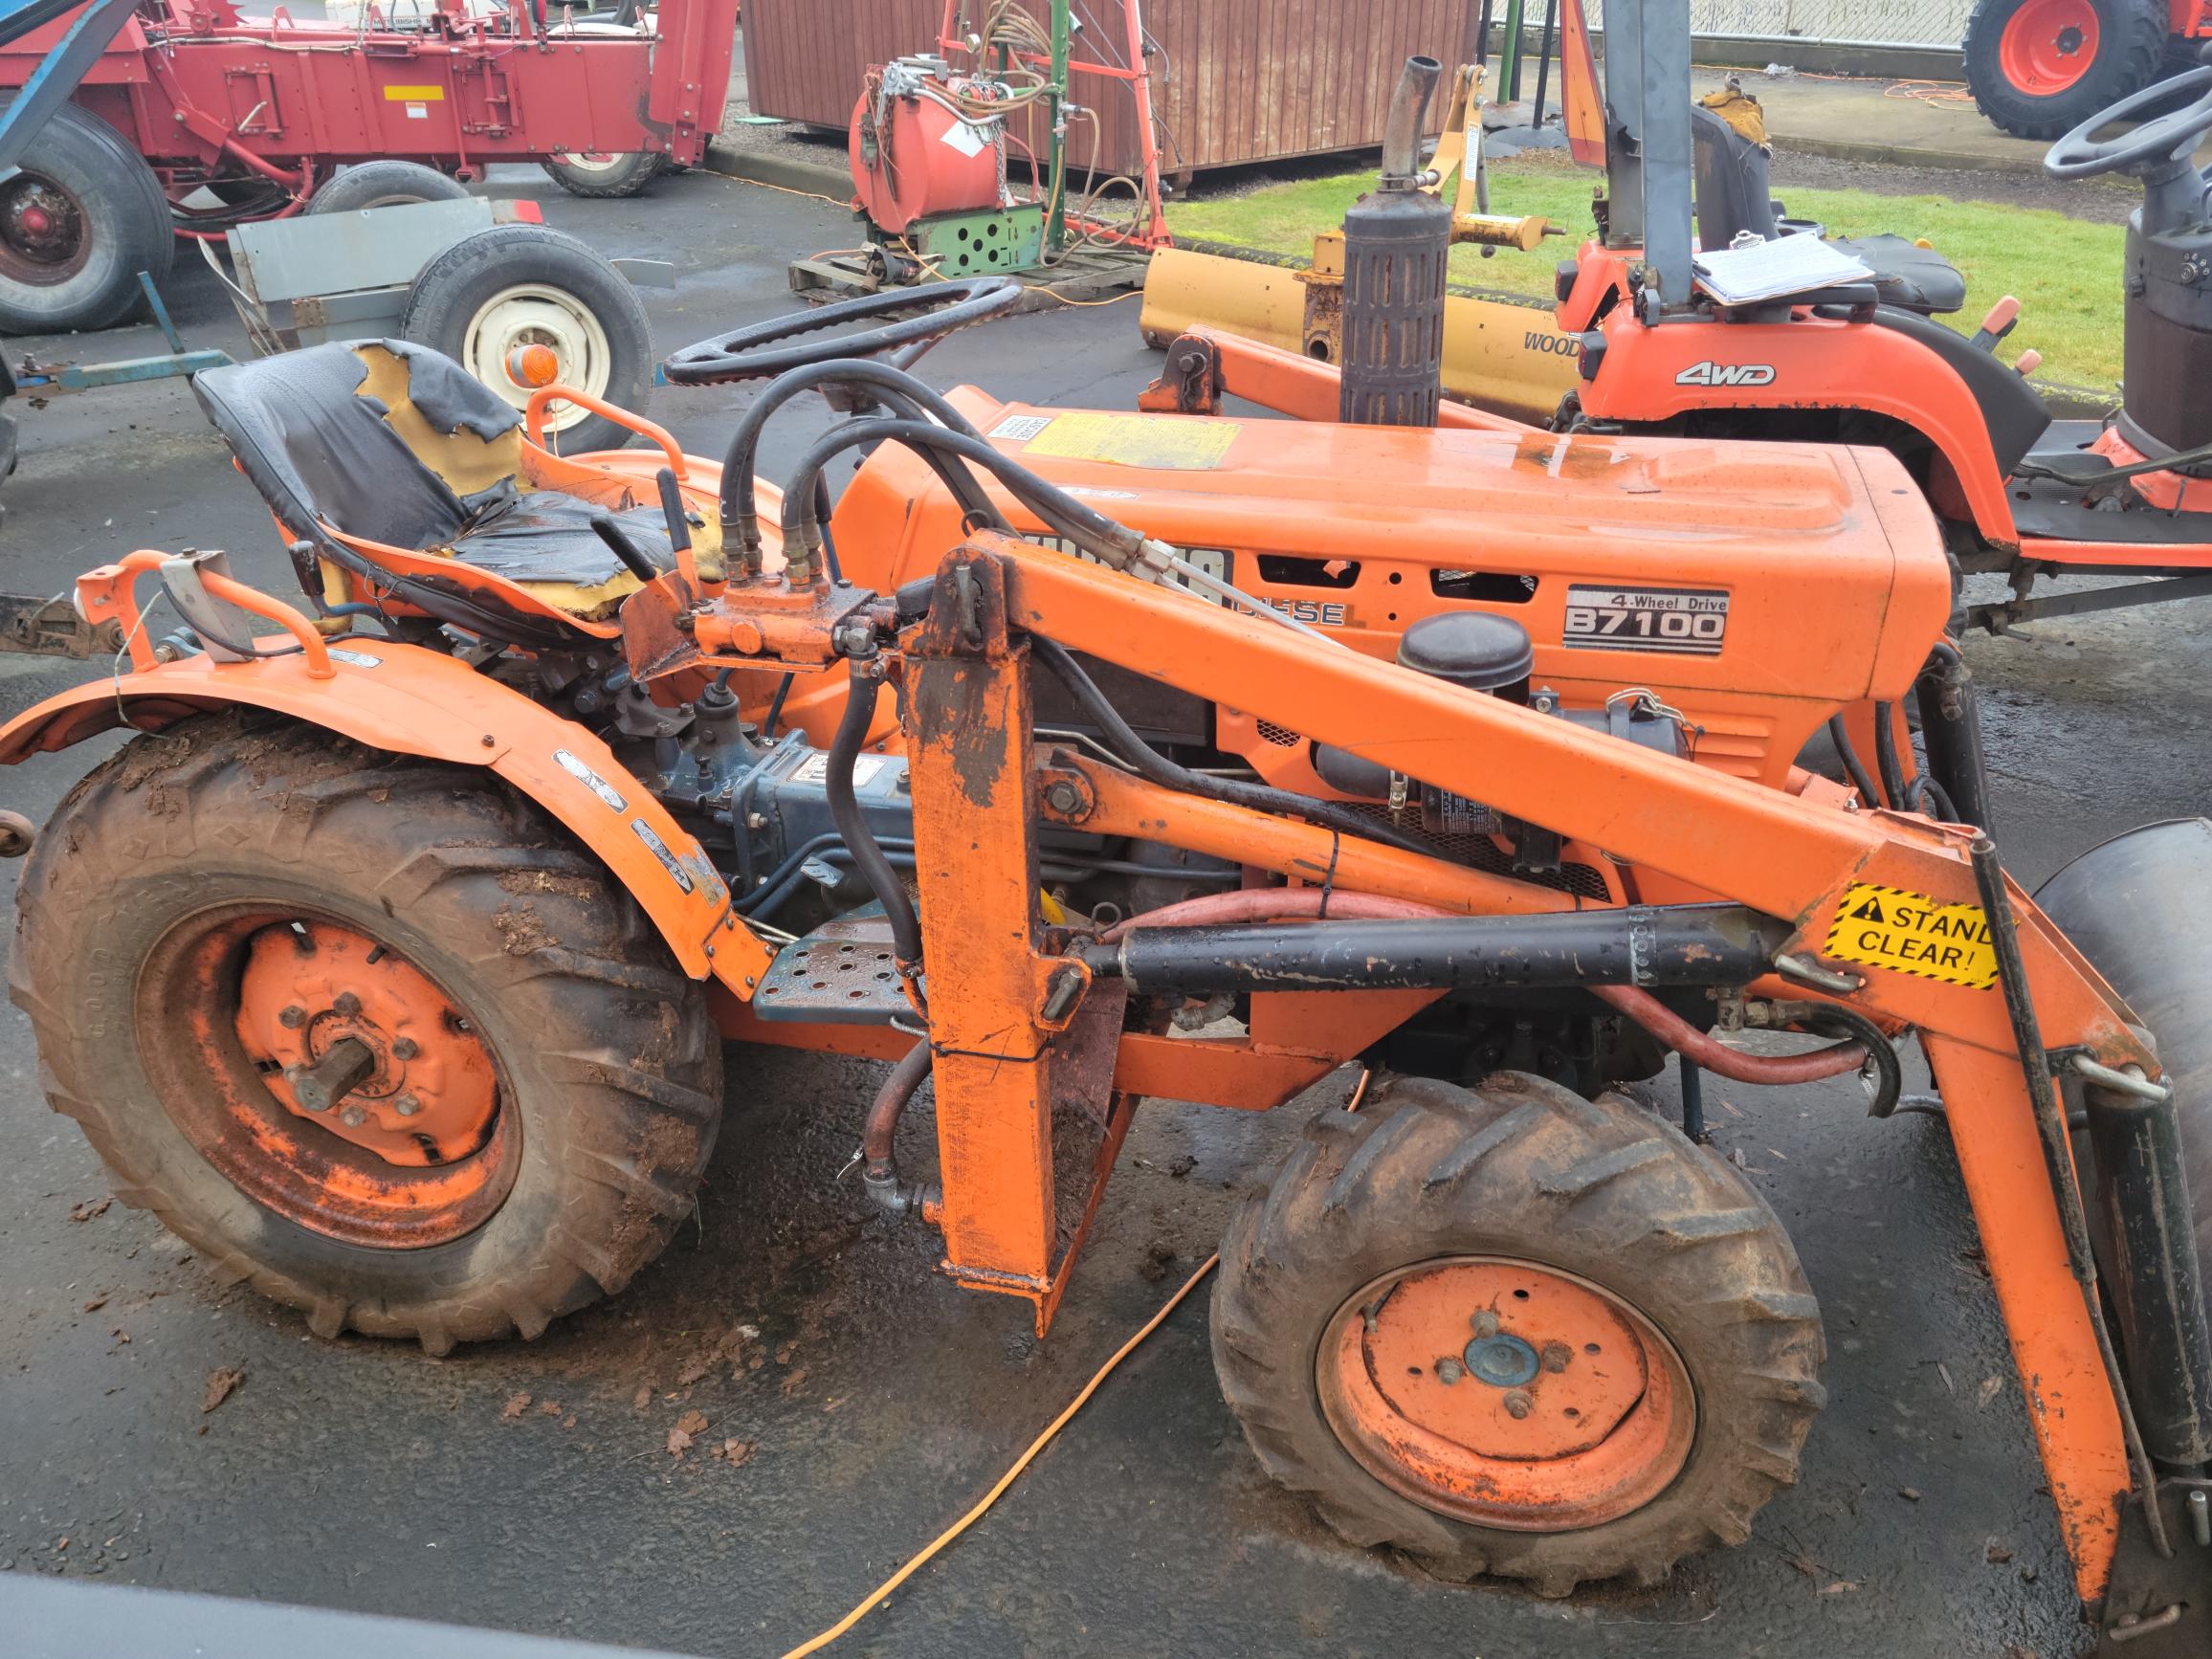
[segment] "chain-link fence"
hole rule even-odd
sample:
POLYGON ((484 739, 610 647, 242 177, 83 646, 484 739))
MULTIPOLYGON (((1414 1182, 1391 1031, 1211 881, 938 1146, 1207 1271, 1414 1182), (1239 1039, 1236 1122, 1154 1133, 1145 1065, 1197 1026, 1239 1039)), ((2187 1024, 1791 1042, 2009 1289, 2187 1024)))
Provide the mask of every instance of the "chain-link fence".
MULTIPOLYGON (((1691 0, 1692 35, 1871 45, 1956 48, 1960 42, 1972 0, 1691 0)), ((1602 3, 1594 8, 1593 22, 1602 28, 1602 3)))

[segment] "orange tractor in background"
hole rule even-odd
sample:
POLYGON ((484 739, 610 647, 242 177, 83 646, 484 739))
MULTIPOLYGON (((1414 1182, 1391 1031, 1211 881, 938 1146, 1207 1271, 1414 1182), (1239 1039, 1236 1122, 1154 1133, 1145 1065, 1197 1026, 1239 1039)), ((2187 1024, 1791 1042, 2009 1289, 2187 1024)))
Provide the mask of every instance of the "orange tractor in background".
POLYGON ((2111 1654, 2201 1653, 2212 1612, 2212 1549, 2203 1540, 2212 1376, 2201 1287, 2211 1066, 2204 824, 2159 825, 2090 852, 2032 900, 1976 827, 1873 801, 1793 764, 1806 736, 1847 717, 1879 736, 1917 686, 1958 725, 1953 782, 1976 769, 1940 531, 1886 452, 1434 427, 1437 332, 1420 292, 1362 280, 1419 190, 1396 173, 1348 238, 1344 364, 1202 365, 1163 397, 1239 391, 1364 423, 1027 408, 915 378, 917 348, 1020 298, 1003 277, 850 302, 675 352, 677 386, 768 378, 718 464, 630 415, 648 449, 563 458, 537 441, 553 385, 521 416, 443 358, 398 343, 334 344, 200 375, 195 387, 291 546, 300 603, 245 586, 214 553, 135 552, 78 580, 85 620, 120 630, 131 664, 0 726, 0 762, 127 726, 141 734, 73 790, 30 851, 11 973, 54 1105, 80 1121, 126 1202, 151 1208, 224 1273, 305 1311, 311 1327, 453 1343, 524 1335, 631 1279, 687 1213, 720 1124, 727 1037, 896 1062, 857 1117, 866 1190, 882 1211, 940 1231, 947 1275, 1053 1316, 1142 1097, 1272 1110, 1354 1060, 1376 1074, 1359 1111, 1322 1111, 1224 1240, 1211 1320, 1217 1370, 1258 1459, 1349 1539, 1564 1595, 1588 1579, 1661 1580, 1685 1554, 1747 1538, 1823 1405, 1821 1307, 1782 1225, 1738 1169, 1616 1088, 1675 1064, 1775 1087, 1854 1074, 1886 1115, 1914 1034, 1940 1091, 2081 1597, 2111 1654), (812 443, 778 490, 753 477, 763 428, 814 388, 856 411, 812 443), (934 1170, 900 1143, 901 1117, 926 1080, 937 1099, 934 1170), (867 457, 830 512, 825 469, 856 450, 867 457), (186 624, 164 635, 141 597, 154 586, 186 624))

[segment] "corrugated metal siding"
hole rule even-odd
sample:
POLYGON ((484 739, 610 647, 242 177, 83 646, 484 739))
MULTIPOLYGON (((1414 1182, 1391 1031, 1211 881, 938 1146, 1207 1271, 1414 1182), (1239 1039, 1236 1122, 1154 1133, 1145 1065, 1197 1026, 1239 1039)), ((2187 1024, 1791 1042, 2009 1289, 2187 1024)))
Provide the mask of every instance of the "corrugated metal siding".
MULTIPOLYGON (((1145 11, 1146 28, 1161 51, 1154 59, 1153 92, 1165 172, 1373 146, 1379 143, 1388 98, 1405 55, 1423 52, 1455 67, 1471 32, 1470 0, 1159 0, 1145 11)), ((867 66, 934 47, 942 0, 746 0, 743 16, 748 94, 755 113, 841 129, 847 125, 867 66)), ((1103 167, 1125 172, 1139 165, 1134 103, 1126 86, 1079 76, 1074 96, 1101 112, 1103 167)), ((1078 36, 1078 55, 1108 58, 1117 53, 1125 30, 1118 0, 1078 0, 1075 16, 1093 21, 1078 36)), ((1089 156, 1089 137, 1078 122, 1072 132, 1071 165, 1080 170, 1089 156)))

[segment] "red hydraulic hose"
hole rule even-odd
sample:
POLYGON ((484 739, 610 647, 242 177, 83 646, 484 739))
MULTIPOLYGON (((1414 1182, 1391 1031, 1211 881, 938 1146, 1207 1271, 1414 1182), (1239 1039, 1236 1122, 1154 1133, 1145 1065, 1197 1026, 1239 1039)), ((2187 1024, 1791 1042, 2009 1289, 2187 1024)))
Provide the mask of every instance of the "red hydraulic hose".
POLYGON ((1784 1056, 1748 1055, 1726 1046, 1681 1019, 1651 994, 1637 987, 1622 985, 1589 985, 1591 993, 1637 1023, 1664 1045, 1678 1051, 1704 1070, 1732 1080, 1754 1085, 1784 1086, 1819 1080, 1862 1068, 1868 1057, 1866 1047, 1858 1042, 1843 1042, 1804 1053, 1784 1056))
POLYGON ((1186 926, 1322 917, 1344 919, 1400 919, 1449 916, 1454 913, 1423 903, 1369 894, 1297 887, 1246 889, 1205 895, 1138 915, 1115 924, 1099 936, 1099 942, 1116 943, 1131 930, 1147 927, 1186 926))

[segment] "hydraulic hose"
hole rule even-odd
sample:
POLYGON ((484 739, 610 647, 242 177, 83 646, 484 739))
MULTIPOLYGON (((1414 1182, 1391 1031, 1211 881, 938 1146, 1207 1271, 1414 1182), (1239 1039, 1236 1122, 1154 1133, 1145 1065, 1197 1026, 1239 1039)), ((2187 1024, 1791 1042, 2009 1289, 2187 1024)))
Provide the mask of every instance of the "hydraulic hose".
POLYGON ((929 1187, 901 1181, 896 1159, 896 1132, 904 1111, 933 1069, 933 1054, 928 1039, 919 1040, 894 1067, 871 1103, 864 1123, 862 1148, 864 1186, 873 1202, 887 1213, 897 1216, 930 1209, 935 1194, 929 1187))
POLYGON ((1851 743, 1842 716, 1838 714, 1828 720, 1826 728, 1831 741, 1854 786, 1869 808, 1877 808, 1885 805, 1882 794, 1851 743))
POLYGON ((1907 808, 1906 788, 1894 731, 1895 706, 1888 702, 1878 702, 1874 705, 1876 760, 1887 801, 1895 809, 1907 808))
MULTIPOLYGON (((905 418, 932 417, 948 429, 977 437, 976 430, 945 398, 916 377, 879 362, 854 358, 834 360, 794 368, 769 384, 744 413, 724 454, 719 511, 726 535, 733 528, 747 551, 761 546, 756 494, 756 456, 760 435, 776 410, 803 391, 827 385, 866 385, 877 392, 878 400, 905 418)), ((1004 529, 1005 521, 966 470, 934 453, 925 455, 964 509, 1004 529)))
POLYGON ((1648 991, 1629 985, 1590 985, 1589 992, 1630 1019, 1667 1047, 1693 1061, 1701 1069, 1740 1083, 1768 1086, 1788 1086, 1825 1078, 1862 1068, 1869 1055, 1868 1044, 1855 1039, 1802 1054, 1785 1056, 1748 1055, 1724 1045, 1681 1018, 1648 991))
POLYGON ((1150 927, 1214 925, 1229 922, 1288 919, 1302 918, 1348 919, 1389 919, 1446 916, 1453 913, 1418 902, 1364 893, 1333 891, 1315 887, 1250 888, 1197 896, 1148 911, 1117 923, 1099 935, 1099 943, 1115 943, 1133 930, 1150 927))
POLYGON ((1042 635, 1029 635, 1032 652, 1075 697, 1089 719, 1104 732, 1108 745, 1146 781, 1177 790, 1260 810, 1297 816, 1316 825, 1358 839, 1379 842, 1427 857, 1437 857, 1437 850, 1381 822, 1338 806, 1263 785, 1215 777, 1189 770, 1165 758, 1139 736, 1062 645, 1042 635))
POLYGON ((904 884, 872 834, 856 798, 852 774, 873 719, 881 683, 868 673, 871 663, 855 660, 852 665, 849 693, 845 708, 827 758, 825 789, 831 819, 854 860, 856 867, 885 911, 893 935, 896 963, 918 1007, 920 1004, 918 979, 923 946, 918 920, 904 884))

